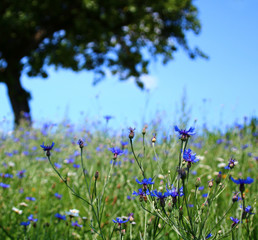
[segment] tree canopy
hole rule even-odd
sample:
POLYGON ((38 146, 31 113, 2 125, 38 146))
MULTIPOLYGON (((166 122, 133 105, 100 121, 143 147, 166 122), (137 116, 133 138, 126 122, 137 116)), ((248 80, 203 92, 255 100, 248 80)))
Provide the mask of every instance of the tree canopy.
POLYGON ((190 48, 186 36, 187 31, 192 31, 196 34, 200 33, 201 26, 198 17, 198 11, 191 0, 105 0, 46 0, 42 1, 36 0, 11 1, 6 0, 0 0, 0 81, 6 84, 11 103, 15 116, 15 124, 19 123, 23 112, 30 116, 29 100, 31 95, 21 86, 20 79, 21 73, 26 73, 29 77, 38 76, 47 77, 47 66, 52 65, 58 68, 66 68, 74 71, 91 70, 96 73, 94 83, 98 82, 105 74, 104 68, 108 68, 113 74, 117 74, 122 81, 134 76, 138 87, 144 87, 139 78, 142 74, 148 74, 148 65, 151 59, 160 56, 164 64, 172 59, 175 51, 181 46, 192 59, 198 56, 206 56, 197 48, 190 48))

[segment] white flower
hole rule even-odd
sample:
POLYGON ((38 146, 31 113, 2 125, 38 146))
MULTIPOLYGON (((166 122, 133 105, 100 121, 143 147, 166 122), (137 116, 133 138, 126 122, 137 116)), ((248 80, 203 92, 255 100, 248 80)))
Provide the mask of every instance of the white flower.
POLYGON ((18 205, 26 207, 29 205, 24 202, 22 202, 18 205))
POLYGON ((74 217, 79 217, 79 210, 75 209, 70 209, 69 212, 66 212, 67 215, 74 217))
POLYGON ((12 210, 18 214, 21 215, 23 211, 18 209, 19 208, 13 207, 12 210))
POLYGON ((206 158, 204 156, 198 155, 195 157, 198 158, 200 160, 204 160, 206 158))
POLYGON ((223 163, 219 163, 218 166, 219 168, 223 168, 228 164, 223 163))

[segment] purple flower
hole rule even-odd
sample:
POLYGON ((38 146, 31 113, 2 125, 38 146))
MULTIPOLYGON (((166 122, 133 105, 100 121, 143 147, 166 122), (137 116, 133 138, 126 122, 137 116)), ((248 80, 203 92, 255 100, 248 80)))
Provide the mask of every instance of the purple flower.
POLYGON ((64 215, 62 215, 58 213, 57 214, 56 212, 55 217, 62 220, 66 220, 66 216, 64 215))
POLYGON ((240 220, 236 218, 230 217, 230 218, 233 222, 231 227, 233 227, 240 222, 240 220))
POLYGON ((171 189, 165 188, 167 189, 166 194, 167 196, 171 196, 172 198, 176 198, 178 196, 182 197, 184 195, 183 191, 183 187, 182 186, 179 190, 179 193, 176 188, 177 187, 173 187, 173 184, 171 189))
POLYGON ((36 222, 38 221, 38 219, 34 219, 32 213, 28 218, 29 221, 36 222))
POLYGON ((218 144, 220 144, 224 142, 224 140, 223 139, 219 139, 215 142, 218 144))
POLYGON ((191 149, 187 149, 189 150, 185 150, 183 154, 183 158, 185 162, 186 161, 188 164, 188 168, 190 168, 192 163, 195 163, 199 161, 198 157, 197 159, 196 157, 196 153, 193 153, 191 149))
POLYGON ((236 160, 231 158, 229 161, 228 165, 224 168, 226 169, 233 169, 233 168, 235 165, 236 160))
POLYGON ((62 165, 58 163, 54 163, 54 166, 58 169, 59 169, 63 166, 62 165))
POLYGON ((82 228, 82 225, 78 224, 78 221, 74 221, 76 222, 72 222, 71 225, 74 227, 78 227, 82 228))
POLYGON ((57 193, 54 194, 54 195, 57 199, 61 199, 62 197, 62 195, 57 193))
POLYGON ((0 177, 5 178, 13 178, 13 175, 8 173, 3 174, 5 173, 0 173, 0 177))
POLYGON ((73 164, 73 167, 77 169, 81 167, 80 166, 79 164, 73 164))
POLYGON ((22 170, 17 172, 16 176, 21 179, 22 178, 26 175, 24 174, 26 171, 27 170, 22 170))
POLYGON ((147 195, 149 195, 149 191, 147 190, 145 193, 142 188, 137 190, 139 191, 137 192, 135 191, 131 194, 138 196, 143 197, 147 195))
POLYGON ((44 143, 44 141, 42 145, 40 145, 43 150, 46 151, 46 155, 49 157, 51 155, 50 152, 55 144, 56 143, 52 142, 52 145, 46 145, 45 147, 44 143))
POLYGON ((1 181, 0 186, 1 187, 5 189, 10 187, 10 185, 8 184, 2 183, 1 181))
POLYGON ((129 127, 128 131, 129 129, 129 138, 131 141, 134 137, 134 134, 135 128, 129 127))
POLYGON ((84 141, 81 139, 79 139, 77 143, 78 143, 79 147, 82 148, 84 147, 84 141))
POLYGON ((187 139, 191 137, 190 136, 195 134, 194 130, 196 129, 192 127, 189 128, 189 130, 182 130, 177 127, 179 126, 176 126, 174 127, 175 131, 179 133, 179 138, 183 141, 189 140, 187 139))
POLYGON ((117 217, 115 221, 114 219, 112 220, 114 223, 118 223, 120 225, 123 223, 125 223, 129 221, 129 218, 125 220, 120 219, 122 218, 117 217))
POLYGON ((159 192, 156 190, 152 191, 151 190, 151 195, 158 198, 159 199, 163 199, 167 197, 168 197, 167 192, 164 193, 164 194, 161 192, 159 192))
POLYGON ((35 201, 37 200, 33 197, 26 197, 26 200, 31 201, 35 201))
POLYGON ((114 160, 118 158, 116 157, 123 154, 123 150, 121 150, 121 149, 117 147, 112 147, 114 148, 109 148, 109 152, 110 151, 114 154, 113 158, 114 160))
POLYGON ((245 212, 251 214, 255 214, 253 213, 252 212, 252 207, 251 206, 247 206, 245 209, 245 212))

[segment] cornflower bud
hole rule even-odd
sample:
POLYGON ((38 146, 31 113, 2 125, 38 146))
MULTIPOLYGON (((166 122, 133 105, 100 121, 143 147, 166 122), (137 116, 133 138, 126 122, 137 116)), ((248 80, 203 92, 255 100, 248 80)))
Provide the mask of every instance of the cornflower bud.
POLYGON ((238 196, 239 192, 235 192, 235 193, 232 198, 233 203, 234 202, 238 201, 239 197, 238 196))
POLYGON ((197 188, 201 185, 201 180, 199 176, 196 180, 195 185, 196 189, 197 188))
POLYGON ((130 126, 129 131, 130 131, 129 134, 129 138, 132 139, 134 138, 134 134, 135 128, 131 128, 130 126))
POLYGON ((99 172, 97 171, 96 170, 95 177, 95 182, 97 180, 99 176, 99 172))
POLYGON ((179 208, 179 219, 182 219, 183 213, 183 207, 181 205, 179 208))
POLYGON ((82 139, 79 139, 77 143, 78 143, 79 147, 82 149, 84 147, 84 143, 82 139))
POLYGON ((145 128, 142 129, 142 135, 145 135, 146 133, 146 131, 147 125, 143 127, 145 128))
POLYGON ((213 179, 209 181, 208 182, 208 187, 211 188, 213 187, 213 179))
POLYGON ((216 177, 216 181, 215 179, 217 185, 218 184, 221 182, 222 176, 221 172, 219 172, 219 173, 216 177))
POLYGON ((153 136, 151 140, 153 144, 156 142, 156 134, 157 133, 153 134, 153 136))
POLYGON ((184 168, 182 168, 178 170, 179 177, 183 180, 185 180, 186 176, 186 172, 184 168))
POLYGON ((168 205, 168 211, 171 212, 172 212, 173 208, 171 202, 169 202, 168 205))

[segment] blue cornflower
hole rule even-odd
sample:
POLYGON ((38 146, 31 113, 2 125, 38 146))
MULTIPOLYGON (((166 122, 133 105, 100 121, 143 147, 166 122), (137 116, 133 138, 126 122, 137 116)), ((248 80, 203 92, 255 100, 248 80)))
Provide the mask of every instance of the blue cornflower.
POLYGON ((210 232, 206 237, 205 239, 207 239, 213 236, 210 232))
POLYGON ((56 212, 55 217, 62 220, 66 220, 66 216, 64 215, 62 215, 58 213, 57 214, 56 212))
POLYGON ((46 151, 46 155, 49 157, 51 155, 50 152, 55 144, 56 143, 52 142, 52 145, 46 145, 45 147, 44 143, 44 141, 42 145, 40 145, 43 150, 46 151))
POLYGON ((201 196, 205 198, 208 196, 208 193, 206 193, 201 196))
POLYGON ((224 140, 223 139, 219 139, 215 142, 218 144, 220 144, 224 142, 224 140))
POLYGON ((146 190, 147 190, 147 185, 155 184, 154 183, 152 180, 152 178, 146 179, 147 178, 143 179, 141 182, 137 179, 136 178, 136 182, 141 185, 143 185, 143 189, 146 190))
POLYGON ((79 139, 77 143, 78 143, 79 147, 82 149, 84 146, 84 141, 81 139, 79 139))
POLYGON ((7 178, 13 178, 13 175, 8 173, 3 174, 5 173, 0 173, 0 177, 7 178))
POLYGON ((113 159, 115 160, 118 158, 116 157, 123 154, 123 150, 122 150, 118 147, 112 147, 114 148, 109 148, 109 152, 110 151, 114 154, 113 159))
POLYGON ((177 127, 179 126, 175 126, 174 128, 176 132, 178 132, 180 136, 178 137, 183 141, 189 140, 188 139, 190 136, 195 134, 194 130, 196 129, 192 127, 189 128, 189 130, 182 130, 177 127))
POLYGON ((54 195, 57 199, 61 199, 62 197, 62 195, 57 193, 54 194, 54 195))
POLYGON ((24 172, 25 174, 26 170, 20 170, 22 171, 18 171, 16 175, 18 178, 23 178, 25 176, 24 172))
POLYGON ((108 123, 109 120, 115 117, 108 115, 105 116, 103 116, 107 123, 108 123))
POLYGON ((37 200, 33 197, 26 197, 26 200, 33 201, 37 200))
POLYGON ((58 169, 59 169, 63 166, 62 165, 58 163, 54 163, 54 166, 58 169))
POLYGON ((229 161, 228 165, 224 168, 226 169, 233 169, 236 163, 236 160, 232 158, 229 160, 229 161))
POLYGON ((204 186, 201 186, 197 189, 200 191, 204 190, 204 186))
POLYGON ((129 218, 125 220, 120 219, 122 218, 117 217, 115 221, 114 219, 112 220, 114 223, 118 223, 120 225, 123 223, 125 223, 129 221, 129 218))
POLYGON ((78 221, 74 221, 76 222, 72 222, 71 225, 75 227, 79 227, 82 228, 82 225, 78 224, 78 221))
POLYGON ((74 162, 73 167, 77 169, 81 167, 80 166, 79 164, 75 164, 74 162))
POLYGON ((26 221, 28 222, 21 222, 20 225, 22 225, 26 227, 26 226, 30 225, 30 221, 26 221))
POLYGON ((171 189, 166 188, 167 192, 166 191, 167 196, 170 196, 174 198, 178 196, 182 197, 184 195, 183 191, 183 187, 182 186, 179 190, 179 193, 176 188, 177 187, 173 187, 173 184, 171 189))
POLYGON ((120 142, 122 146, 124 146, 128 145, 128 142, 126 141, 122 141, 120 142))
POLYGON ((1 181, 0 186, 1 187, 5 189, 10 187, 10 185, 8 184, 2 183, 1 181))
POLYGON ((247 179, 242 179, 238 178, 240 179, 234 179, 231 175, 231 178, 230 178, 234 183, 239 184, 240 184, 240 192, 243 193, 245 189, 244 183, 245 184, 251 184, 254 180, 250 177, 245 178, 247 179))
POLYGON ((253 213, 252 212, 252 207, 250 205, 245 208, 245 212, 251 214, 255 214, 253 213))
POLYGON ((147 190, 146 192, 142 190, 144 189, 141 188, 137 190, 139 191, 137 192, 135 191, 131 194, 142 197, 148 195, 149 195, 149 191, 147 190))
POLYGON ((160 192, 156 191, 158 190, 153 190, 155 191, 151 191, 151 195, 158 198, 159 199, 164 199, 168 197, 169 195, 168 196, 167 192, 164 193, 160 192))
POLYGON ((231 227, 233 227, 240 222, 240 220, 236 218, 230 217, 230 218, 233 222, 231 227))
POLYGON ((197 159, 196 157, 196 153, 193 153, 191 149, 187 149, 189 150, 185 150, 183 154, 183 158, 185 162, 186 161, 188 163, 187 167, 188 165, 188 168, 190 168, 192 163, 195 163, 199 161, 198 157, 197 159))
POLYGON ((38 221, 38 219, 34 219, 33 216, 33 214, 31 214, 28 218, 29 221, 36 222, 38 221))
POLYGON ((165 200, 168 196, 166 191, 164 194, 161 192, 157 192, 159 191, 155 190, 151 192, 151 196, 157 197, 160 201, 160 203, 161 207, 165 207, 165 200))

